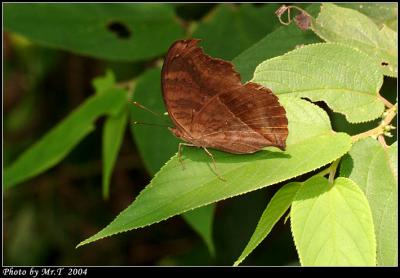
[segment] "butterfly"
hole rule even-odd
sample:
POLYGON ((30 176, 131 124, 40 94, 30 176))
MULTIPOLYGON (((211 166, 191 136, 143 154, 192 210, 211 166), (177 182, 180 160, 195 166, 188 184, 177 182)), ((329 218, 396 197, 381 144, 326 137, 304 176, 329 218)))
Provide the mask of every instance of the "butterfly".
POLYGON ((175 127, 169 129, 173 134, 185 142, 179 144, 178 155, 181 162, 181 149, 182 145, 202 147, 212 159, 215 167, 214 158, 207 148, 215 149, 236 154, 247 154, 256 152, 268 146, 274 146, 284 150, 286 146, 286 139, 288 135, 288 122, 285 110, 271 90, 253 82, 242 84, 239 73, 235 70, 233 64, 227 61, 211 57, 205 53, 197 44, 201 41, 197 39, 177 40, 169 49, 163 64, 161 75, 161 80, 163 99, 169 115, 175 127))

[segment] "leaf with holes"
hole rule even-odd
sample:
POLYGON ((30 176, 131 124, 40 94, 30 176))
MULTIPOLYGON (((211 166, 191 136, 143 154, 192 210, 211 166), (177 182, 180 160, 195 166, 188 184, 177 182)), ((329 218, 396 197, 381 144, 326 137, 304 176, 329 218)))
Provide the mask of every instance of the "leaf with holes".
POLYGON ((328 116, 324 111, 315 105, 303 100, 283 97, 279 100, 286 110, 289 123, 289 136, 287 140, 287 149, 284 153, 272 147, 250 155, 236 155, 213 150, 217 168, 221 176, 225 178, 226 182, 221 181, 214 172, 209 158, 201 149, 187 148, 183 150, 183 162, 185 166, 184 171, 176 155, 157 173, 149 185, 145 188, 131 205, 127 208, 112 222, 97 234, 80 243, 79 246, 86 244, 111 235, 149 225, 193 209, 199 207, 283 181, 313 170, 334 161, 348 151, 351 145, 350 137, 343 133, 336 133, 331 130, 328 116))
POLYGON ((292 203, 294 197, 301 185, 301 183, 297 182, 293 182, 283 186, 279 191, 277 191, 269 203, 267 207, 263 213, 252 236, 247 245, 240 256, 234 264, 236 266, 240 264, 265 238, 269 234, 273 227, 290 207, 292 203))
POLYGON ((170 5, 150 4, 103 4, 95 3, 75 4, 71 3, 51 4, 23 3, 25 4, 9 3, 4 5, 4 25, 6 30, 18 33, 40 44, 102 59, 121 61, 137 61, 156 57, 162 54, 171 43, 184 35, 182 29, 176 20, 173 9, 170 5))
POLYGON ((398 235, 398 185, 398 175, 397 171, 398 167, 397 142, 386 149, 374 139, 370 138, 366 138, 355 143, 349 153, 343 159, 341 165, 341 175, 347 177, 357 183, 365 193, 371 207, 375 226, 375 231, 377 242, 377 264, 383 266, 393 266, 397 265, 398 257, 398 235))
POLYGON ((356 48, 364 52, 373 58, 374 64, 379 67, 382 73, 389 76, 397 77, 397 51, 397 33, 384 25, 380 30, 372 20, 363 14, 355 10, 341 7, 328 3, 324 3, 321 8, 321 12, 313 23, 313 29, 316 34, 328 42, 336 42, 345 44, 356 48))
POLYGON ((372 59, 365 54, 351 47, 333 43, 323 43, 305 46, 281 56, 263 62, 256 69, 252 81, 270 88, 278 95, 286 95, 296 97, 305 97, 315 101, 324 101, 336 112, 344 114, 349 122, 354 123, 376 119, 384 112, 384 106, 378 94, 383 82, 383 77, 378 66, 373 63, 372 59))
POLYGON ((358 186, 352 181, 346 178, 337 178, 332 186, 326 178, 315 176, 304 183, 298 191, 294 199, 291 210, 291 221, 292 233, 302 266, 374 266, 376 262, 376 246, 372 216, 366 197, 358 186))

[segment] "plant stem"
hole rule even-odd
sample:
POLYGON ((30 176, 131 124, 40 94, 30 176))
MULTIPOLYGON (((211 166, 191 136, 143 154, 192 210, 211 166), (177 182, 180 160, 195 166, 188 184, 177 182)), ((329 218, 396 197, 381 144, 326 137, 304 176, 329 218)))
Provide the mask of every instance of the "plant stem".
POLYGON ((378 93, 378 98, 380 98, 380 99, 384 104, 386 107, 391 108, 394 106, 394 105, 387 100, 379 94, 378 93))
POLYGON ((337 168, 339 164, 341 158, 340 158, 336 160, 331 164, 332 165, 328 168, 330 169, 329 174, 328 180, 330 184, 333 184, 335 175, 336 173, 337 168))
POLYGON ((329 167, 321 171, 314 176, 322 176, 322 177, 328 174, 329 174, 328 180, 330 184, 333 184, 334 179, 338 165, 341 159, 342 158, 339 158, 333 162, 332 163, 329 167))
POLYGON ((315 175, 316 176, 324 176, 330 173, 330 167, 329 167, 327 168, 326 168, 315 175))
POLYGON ((385 127, 389 125, 397 113, 397 102, 394 106, 393 104, 392 107, 386 111, 387 114, 379 126, 375 128, 365 132, 352 136, 352 141, 353 143, 361 139, 372 136, 377 137, 380 135, 383 135, 385 131, 385 127))
POLYGON ((385 149, 389 147, 388 146, 386 143, 384 136, 382 134, 378 136, 378 140, 380 143, 385 149))

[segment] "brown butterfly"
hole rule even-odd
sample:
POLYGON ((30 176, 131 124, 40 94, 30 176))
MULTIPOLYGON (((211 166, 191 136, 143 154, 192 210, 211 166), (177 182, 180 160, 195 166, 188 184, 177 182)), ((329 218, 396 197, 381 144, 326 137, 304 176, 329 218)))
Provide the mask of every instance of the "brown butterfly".
POLYGON ((207 147, 235 154, 246 154, 256 152, 267 146, 275 146, 284 151, 286 145, 285 141, 288 135, 288 122, 285 109, 279 104, 278 99, 271 90, 251 82, 242 85, 239 74, 230 62, 208 56, 198 45, 200 40, 196 39, 176 41, 170 48, 166 56, 162 70, 162 84, 163 98, 169 115, 175 127, 170 129, 173 134, 187 143, 180 143, 178 153, 180 161, 181 145, 195 146, 203 148, 212 159, 215 167, 215 162, 207 147))

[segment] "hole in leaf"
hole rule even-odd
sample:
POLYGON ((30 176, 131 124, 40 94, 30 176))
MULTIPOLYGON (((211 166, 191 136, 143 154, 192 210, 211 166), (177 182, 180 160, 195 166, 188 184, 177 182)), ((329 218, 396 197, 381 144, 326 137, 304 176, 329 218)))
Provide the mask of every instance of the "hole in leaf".
POLYGON ((107 25, 107 29, 111 32, 115 34, 118 38, 123 39, 127 39, 131 37, 131 32, 126 24, 116 21, 112 21, 107 25))
POLYGON ((380 64, 383 66, 388 66, 389 64, 389 63, 384 61, 380 64))

